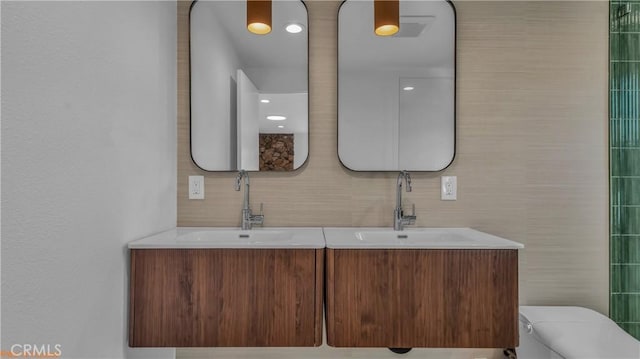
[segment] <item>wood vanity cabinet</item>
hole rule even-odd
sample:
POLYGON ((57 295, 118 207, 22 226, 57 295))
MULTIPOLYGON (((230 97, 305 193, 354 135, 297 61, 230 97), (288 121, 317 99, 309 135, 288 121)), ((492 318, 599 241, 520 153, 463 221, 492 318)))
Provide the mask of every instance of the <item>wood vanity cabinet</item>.
POLYGON ((326 282, 327 300, 326 315, 328 344, 337 347, 378 347, 401 348, 426 347, 453 348, 512 348, 518 345, 518 267, 517 250, 467 249, 458 250, 368 249, 326 249, 326 282))
POLYGON ((134 347, 208 347, 317 346, 322 343, 322 310, 324 249, 132 249, 131 255, 129 326, 129 346, 134 347))

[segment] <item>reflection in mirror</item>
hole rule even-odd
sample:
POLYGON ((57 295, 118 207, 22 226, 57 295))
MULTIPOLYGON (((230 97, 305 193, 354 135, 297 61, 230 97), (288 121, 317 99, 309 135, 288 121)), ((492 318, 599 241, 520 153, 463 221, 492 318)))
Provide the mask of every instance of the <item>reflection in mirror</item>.
POLYGON ((247 30, 247 2, 242 0, 212 1, 200 0, 193 3, 190 14, 191 154, 194 162, 201 168, 208 171, 235 171, 241 169, 252 171, 282 171, 298 169, 305 161, 308 154, 308 113, 307 12, 302 1, 272 0, 272 31, 264 35, 253 34, 247 30))
POLYGON ((339 91, 338 114, 338 152, 341 161, 347 168, 358 171, 437 171, 446 168, 453 160, 455 148, 455 10, 450 2, 442 0, 399 0, 399 16, 400 30, 392 36, 377 36, 374 32, 374 0, 346 0, 341 6, 339 12, 339 45, 338 55, 339 91))

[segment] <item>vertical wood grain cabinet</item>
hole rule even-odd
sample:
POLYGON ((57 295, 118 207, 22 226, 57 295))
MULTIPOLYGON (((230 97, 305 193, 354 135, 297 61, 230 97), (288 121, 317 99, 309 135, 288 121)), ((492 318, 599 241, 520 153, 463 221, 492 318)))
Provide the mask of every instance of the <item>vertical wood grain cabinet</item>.
POLYGON ((319 346, 322 341, 322 316, 324 249, 132 249, 131 254, 129 332, 129 345, 133 347, 202 347, 249 346, 253 347, 282 346, 319 346))
POLYGON ((517 250, 467 249, 422 250, 402 249, 327 249, 326 278, 327 301, 326 314, 328 344, 337 347, 389 347, 394 348, 430 347, 449 348, 459 347, 482 348, 512 348, 518 346, 518 289, 517 250))

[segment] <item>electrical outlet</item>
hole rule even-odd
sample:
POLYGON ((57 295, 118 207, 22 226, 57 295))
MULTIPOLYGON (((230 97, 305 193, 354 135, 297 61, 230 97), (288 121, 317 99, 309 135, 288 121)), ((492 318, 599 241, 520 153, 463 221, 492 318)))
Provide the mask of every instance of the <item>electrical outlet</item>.
POLYGON ((189 199, 204 199, 204 176, 189 176, 189 199))
POLYGON ((441 200, 457 200, 457 176, 441 176, 441 200))

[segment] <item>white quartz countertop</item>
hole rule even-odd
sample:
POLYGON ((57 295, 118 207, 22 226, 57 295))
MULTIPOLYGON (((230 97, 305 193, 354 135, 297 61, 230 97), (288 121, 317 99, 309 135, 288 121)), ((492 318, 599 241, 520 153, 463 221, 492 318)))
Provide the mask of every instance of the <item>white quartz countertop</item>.
POLYGON ((178 227, 128 243, 129 249, 192 248, 242 248, 249 249, 290 248, 309 249, 313 248, 350 249, 519 249, 524 248, 523 244, 469 228, 407 228, 402 231, 395 231, 389 228, 361 228, 357 227, 329 228, 288 227, 260 228, 245 231, 239 228, 211 227, 178 227))
POLYGON ((327 247, 331 249, 518 249, 525 248, 522 244, 469 228, 406 228, 402 232, 387 228, 346 228, 323 228, 327 247))
POLYGON ((204 248, 222 248, 231 249, 235 248, 256 249, 300 249, 325 248, 325 242, 322 228, 304 228, 300 227, 274 228, 258 228, 250 230, 242 230, 238 228, 206 227, 178 227, 133 241, 128 244, 129 249, 152 249, 171 248, 175 249, 204 248))

